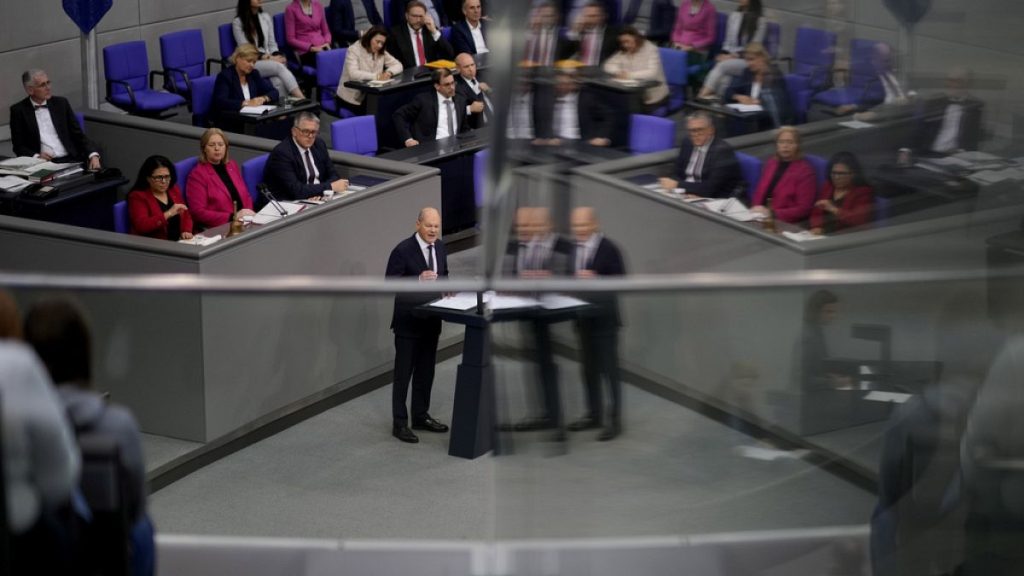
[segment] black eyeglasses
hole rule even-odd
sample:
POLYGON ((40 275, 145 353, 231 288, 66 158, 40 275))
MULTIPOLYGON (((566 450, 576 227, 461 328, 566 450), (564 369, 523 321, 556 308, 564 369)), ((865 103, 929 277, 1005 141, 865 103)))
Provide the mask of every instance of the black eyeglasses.
POLYGON ((155 181, 162 182, 168 182, 172 179, 170 175, 153 175, 149 178, 155 181))
POLYGON ((848 176, 852 175, 852 172, 846 171, 832 171, 831 174, 833 176, 848 176))

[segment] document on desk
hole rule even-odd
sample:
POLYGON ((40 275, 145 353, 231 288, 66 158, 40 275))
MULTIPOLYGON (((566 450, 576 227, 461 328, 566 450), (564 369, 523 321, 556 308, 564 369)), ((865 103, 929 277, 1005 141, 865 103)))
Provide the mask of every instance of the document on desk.
POLYGON ((867 400, 883 402, 904 403, 912 396, 910 394, 880 391, 872 391, 863 397, 867 400))
POLYGON ((285 201, 283 202, 271 202, 264 206, 253 218, 253 223, 258 224, 267 224, 288 215, 295 214, 304 208, 304 205, 296 202, 291 202, 285 201), (287 213, 282 215, 276 206, 279 206, 287 213))
POLYGON ((240 111, 241 114, 250 115, 256 115, 256 116, 265 114, 277 108, 277 106, 273 105, 260 105, 258 106, 243 106, 240 111))
POLYGON ((0 174, 27 175, 33 171, 31 169, 38 165, 45 163, 47 161, 40 158, 30 157, 16 157, 0 161, 0 174))
POLYGON ((764 108, 760 105, 754 104, 729 103, 725 106, 742 113, 751 113, 762 112, 764 108))
POLYGON ((399 79, 393 78, 392 79, 382 80, 371 80, 367 82, 367 85, 371 87, 381 87, 397 83, 399 79))
POLYGON ((201 235, 194 235, 191 239, 179 239, 179 243, 202 246, 207 246, 213 244, 222 239, 222 235, 217 235, 209 237, 201 235))
POLYGON ((1006 168, 1002 170, 984 170, 973 173, 967 178, 979 184, 986 185, 994 184, 1006 180, 1019 180, 1024 179, 1024 172, 1017 168, 1006 168))
POLYGON ((853 129, 861 129, 873 127, 875 125, 870 123, 857 120, 852 120, 848 121, 840 122, 838 125, 853 129))
POLYGON ((710 211, 722 214, 732 219, 743 222, 756 221, 762 220, 766 217, 763 214, 749 210, 738 200, 734 198, 720 199, 709 200, 700 204, 710 211))
POLYGON ((826 236, 813 234, 810 231, 805 230, 797 232, 783 231, 782 235, 788 239, 798 242, 811 241, 823 239, 826 236))
POLYGON ((0 178, 0 189, 10 192, 19 192, 23 190, 33 183, 17 176, 6 175, 1 177, 0 178))
POLYGON ((475 307, 477 303, 477 292, 460 292, 450 296, 446 296, 430 303, 429 306, 437 308, 457 310, 469 310, 475 307))
POLYGON ((549 310, 556 310, 579 307, 588 305, 589 303, 581 299, 566 295, 560 294, 546 294, 540 297, 540 303, 543 308, 549 310))
POLYGON ((962 151, 951 156, 951 157, 965 162, 969 164, 981 162, 989 162, 1001 160, 1003 158, 989 153, 977 151, 962 151))
POLYGON ((534 308, 540 305, 540 302, 533 298, 508 295, 494 294, 487 299, 488 308, 492 310, 501 310, 527 308, 534 308))

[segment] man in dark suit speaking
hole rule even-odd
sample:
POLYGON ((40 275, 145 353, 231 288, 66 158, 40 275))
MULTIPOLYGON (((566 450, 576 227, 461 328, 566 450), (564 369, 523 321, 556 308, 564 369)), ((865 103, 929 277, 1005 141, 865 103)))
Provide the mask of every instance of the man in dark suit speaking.
POLYGON ((338 178, 330 159, 326 143, 319 137, 320 119, 310 112, 300 112, 295 118, 291 132, 291 137, 279 143, 270 153, 264 169, 264 180, 271 191, 286 200, 298 200, 322 196, 324 191, 329 190, 339 193, 347 190, 348 180, 338 178))
MULTIPOLYGON (((428 412, 436 359, 436 352, 441 326, 441 319, 420 317, 414 314, 415 307, 435 299, 436 295, 399 295, 395 299, 391 327, 394 333, 396 351, 392 400, 393 418, 393 436, 403 442, 416 443, 418 438, 409 427, 409 415, 405 404, 411 378, 412 394, 411 407, 413 429, 439 433, 448 432, 448 426, 432 418, 428 412)), ((439 238, 441 227, 440 213, 434 208, 428 207, 421 210, 416 221, 416 232, 398 244, 391 252, 386 271, 387 278, 417 277, 420 282, 433 282, 448 275, 447 254, 443 241, 439 238)))
POLYGON ((680 189, 686 194, 696 196, 714 198, 725 198, 734 194, 737 186, 742 182, 742 175, 734 150, 725 140, 716 138, 714 125, 710 116, 701 111, 688 117, 687 122, 688 139, 681 147, 675 166, 673 177, 660 178, 659 182, 662 188, 669 191, 680 189))
POLYGON ((88 162, 89 170, 98 170, 101 166, 99 154, 95 145, 84 134, 67 99, 52 95, 51 84, 45 71, 39 70, 29 70, 22 74, 22 82, 28 96, 10 107, 10 123, 13 151, 17 156, 32 156, 59 162, 88 162))
MULTIPOLYGON (((580 313, 578 322, 585 389, 588 409, 586 416, 568 425, 570 432, 605 426, 597 438, 602 441, 609 441, 621 433, 621 385, 619 377, 618 352, 618 334, 620 319, 617 300, 615 294, 595 294, 587 298, 593 306, 580 313), (610 391, 611 406, 606 419, 603 407, 602 376, 607 380, 610 391)), ((599 232, 599 225, 594 209, 590 207, 578 207, 571 212, 571 227, 575 241, 572 257, 574 274, 579 278, 621 276, 625 274, 625 265, 620 251, 616 245, 599 232)))
POLYGON ((455 135, 469 130, 467 119, 467 102, 461 95, 456 93, 456 80, 448 69, 437 69, 432 74, 435 92, 418 94, 415 99, 395 111, 393 120, 400 139, 406 147, 416 146, 422 142, 433 141, 455 135))

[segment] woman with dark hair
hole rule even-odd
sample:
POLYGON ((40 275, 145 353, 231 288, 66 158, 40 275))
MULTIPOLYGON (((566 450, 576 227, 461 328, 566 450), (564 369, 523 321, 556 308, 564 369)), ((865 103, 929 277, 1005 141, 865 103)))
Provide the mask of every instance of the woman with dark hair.
POLYGON ((826 180, 811 213, 811 232, 815 234, 823 234, 864 225, 871 221, 873 201, 873 193, 871 187, 865 181, 860 164, 855 155, 849 152, 838 152, 829 161, 826 180))
POLYGON ((350 80, 356 81, 388 80, 404 71, 402 63, 385 50, 387 31, 381 26, 373 26, 360 38, 359 42, 349 46, 337 92, 341 105, 359 115, 365 114, 364 92, 346 87, 345 83, 350 80))
POLYGON ((607 73, 618 79, 643 81, 652 80, 658 83, 645 90, 643 100, 646 113, 651 113, 664 103, 670 96, 658 49, 654 44, 650 42, 633 26, 627 26, 619 30, 618 38, 620 49, 606 60, 603 67, 607 73))
POLYGON ((729 15, 726 26, 725 35, 720 53, 715 56, 715 65, 706 77, 698 96, 704 98, 722 94, 732 78, 741 74, 745 67, 745 63, 742 58, 744 49, 751 42, 764 43, 767 22, 763 15, 761 0, 740 0, 735 11, 729 15))
POLYGON ((130 221, 130 230, 133 234, 175 241, 192 238, 192 220, 177 184, 175 166, 164 156, 154 155, 146 159, 140 169, 136 180, 127 198, 130 221))
POLYGON ((271 16, 262 11, 262 0, 238 0, 235 17, 232 22, 232 30, 236 45, 251 44, 257 48, 260 56, 255 65, 256 70, 271 82, 280 94, 287 94, 299 98, 305 97, 294 75, 287 67, 285 57, 279 50, 275 35, 271 16))

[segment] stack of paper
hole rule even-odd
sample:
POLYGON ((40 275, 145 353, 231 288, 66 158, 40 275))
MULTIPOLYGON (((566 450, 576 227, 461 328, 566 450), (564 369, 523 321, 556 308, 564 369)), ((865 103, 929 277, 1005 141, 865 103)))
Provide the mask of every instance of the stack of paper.
POLYGON ((258 106, 243 106, 240 111, 241 114, 250 115, 260 115, 268 113, 268 112, 276 109, 276 105, 262 105, 258 106))
POLYGON ((253 218, 253 223, 258 224, 267 224, 283 217, 284 216, 296 213, 304 208, 304 205, 299 203, 298 202, 271 202, 264 206, 253 218), (286 212, 286 214, 281 214, 277 207, 278 206, 286 212))
POLYGON ((788 239, 799 242, 819 240, 825 236, 813 234, 810 231, 804 230, 797 232, 783 231, 782 235, 788 239))
POLYGON ((25 179, 8 175, 0 177, 0 189, 10 192, 19 192, 33 183, 25 179))
POLYGON ((189 239, 183 239, 179 240, 179 243, 202 246, 208 246, 222 239, 222 235, 216 235, 211 237, 207 237, 202 235, 196 235, 189 239))
POLYGON ((762 112, 763 110, 762 105, 752 104, 728 103, 730 104, 726 104, 727 107, 742 113, 749 113, 762 112))
POLYGON ((477 294, 474 292, 461 292, 454 295, 444 297, 431 303, 430 306, 438 308, 457 310, 469 310, 475 307, 477 303, 477 294))
POLYGON ((701 205, 711 211, 722 214, 732 219, 743 222, 756 221, 766 219, 763 214, 749 210, 738 200, 733 197, 728 199, 718 199, 705 201, 701 205))

